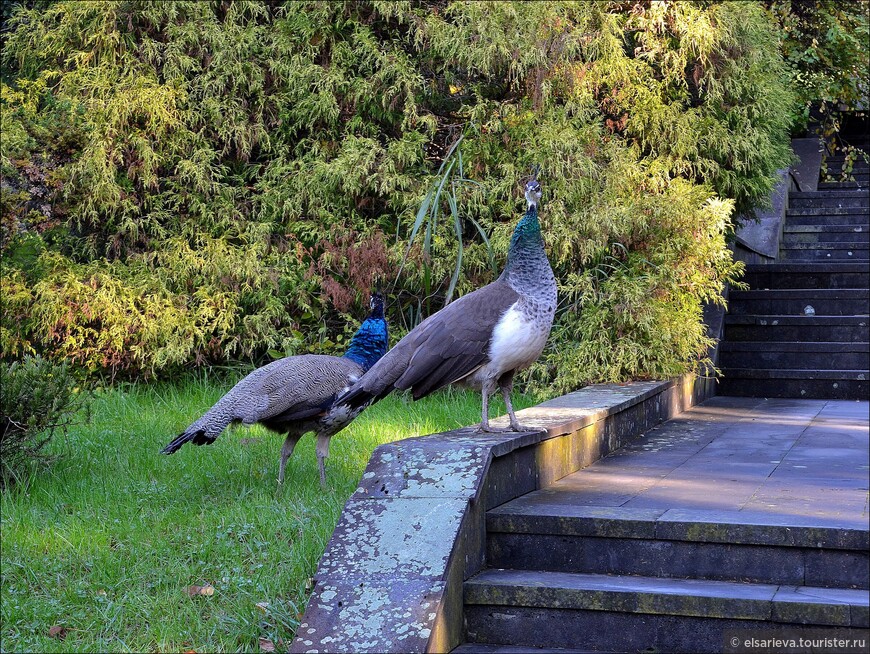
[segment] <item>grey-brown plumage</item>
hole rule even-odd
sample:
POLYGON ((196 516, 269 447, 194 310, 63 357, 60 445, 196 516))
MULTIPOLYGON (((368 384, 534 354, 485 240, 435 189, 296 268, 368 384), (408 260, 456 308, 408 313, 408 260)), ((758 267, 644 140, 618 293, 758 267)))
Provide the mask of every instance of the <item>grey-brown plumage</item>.
POLYGON ((335 399, 361 377, 386 351, 388 337, 381 295, 372 296, 372 312, 356 333, 347 352, 341 357, 325 355, 298 355, 277 360, 252 372, 240 381, 211 408, 160 452, 171 455, 188 441, 197 445, 210 444, 232 423, 252 424, 259 423, 271 430, 287 434, 281 451, 278 482, 283 483, 286 464, 300 438, 309 431, 315 432, 317 439, 316 450, 321 482, 325 485, 325 463, 331 437, 346 426, 365 408, 365 404, 353 408, 333 406, 335 399))
POLYGON ((395 389, 411 391, 416 400, 452 382, 482 389, 482 410, 481 431, 497 431, 490 427, 488 417, 488 397, 497 387, 503 392, 512 430, 521 431, 510 400, 514 374, 530 365, 540 356, 550 331, 556 309, 557 291, 556 281, 546 255, 538 221, 537 209, 541 194, 540 184, 534 178, 526 184, 527 212, 517 225, 512 237, 505 269, 496 281, 456 300, 419 324, 379 361, 345 394, 336 401, 336 405, 346 405, 351 409, 377 401, 395 389))

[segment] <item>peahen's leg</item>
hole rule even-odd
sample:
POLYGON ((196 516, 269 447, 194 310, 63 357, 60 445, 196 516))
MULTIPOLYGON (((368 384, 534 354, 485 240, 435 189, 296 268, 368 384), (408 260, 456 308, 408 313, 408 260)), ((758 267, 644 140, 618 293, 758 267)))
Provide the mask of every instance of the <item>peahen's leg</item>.
POLYGON ((316 453, 319 469, 321 486, 326 487, 325 459, 328 458, 329 450, 329 445, 331 434, 317 434, 316 453))
POLYGON ((302 434, 294 432, 288 432, 281 451, 279 468, 278 485, 283 484, 286 464, 302 434))
POLYGON ((494 389, 496 383, 492 382, 484 382, 482 386, 482 420, 476 431, 483 433, 496 433, 508 431, 508 428, 493 427, 489 425, 488 408, 488 404, 489 396, 494 389))
POLYGON ((509 416, 511 430, 517 432, 534 431, 538 431, 538 428, 527 427, 520 425, 514 411, 510 396, 512 390, 514 373, 507 373, 499 380, 499 384, 509 416))

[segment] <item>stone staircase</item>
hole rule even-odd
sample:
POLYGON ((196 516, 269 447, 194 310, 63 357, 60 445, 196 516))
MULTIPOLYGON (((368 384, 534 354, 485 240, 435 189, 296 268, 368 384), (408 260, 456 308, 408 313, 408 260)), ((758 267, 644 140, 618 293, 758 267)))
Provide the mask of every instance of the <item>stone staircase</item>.
MULTIPOLYGON (((860 161, 853 170, 854 182, 820 182, 816 191, 790 192, 778 259, 775 263, 746 265, 747 291, 731 291, 719 361, 723 374, 719 394, 754 397, 867 399, 870 376, 870 349, 868 331, 870 308, 870 198, 868 191, 869 164, 860 161)), ((830 158, 827 169, 838 171, 843 160, 830 158)))
POLYGON ((513 503, 490 512, 487 519, 489 568, 465 583, 465 610, 468 639, 473 640, 454 652, 488 652, 496 644, 581 651, 641 652, 650 650, 672 652, 722 652, 728 631, 773 630, 800 625, 805 638, 833 627, 846 628, 867 621, 857 615, 866 611, 866 593, 855 588, 867 582, 857 577, 867 567, 853 564, 862 540, 848 530, 790 526, 732 525, 695 520, 687 510, 680 521, 660 520, 662 511, 564 507, 529 513, 529 507, 513 503), (816 549, 820 546, 850 549, 816 549), (855 574, 844 575, 850 567, 855 574))
POLYGON ((868 608, 868 530, 861 515, 865 471, 854 454, 831 452, 823 458, 816 453, 821 443, 839 439, 841 448, 850 439, 860 452, 860 437, 849 419, 866 413, 866 403, 837 403, 836 416, 822 417, 833 407, 820 401, 766 400, 722 397, 711 400, 652 431, 633 444, 547 487, 489 510, 486 517, 486 568, 464 583, 466 642, 454 650, 455 654, 530 652, 735 652, 727 646, 733 636, 766 634, 812 637, 866 637, 870 619, 868 608), (832 490, 823 483, 810 492, 806 481, 834 468, 841 469, 840 486, 850 494, 824 499, 832 490))

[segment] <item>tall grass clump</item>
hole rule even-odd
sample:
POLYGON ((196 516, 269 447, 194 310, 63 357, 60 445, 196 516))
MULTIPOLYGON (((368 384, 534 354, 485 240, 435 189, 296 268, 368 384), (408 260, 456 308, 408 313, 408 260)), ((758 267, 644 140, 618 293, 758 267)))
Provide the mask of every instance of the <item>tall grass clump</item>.
POLYGON ((20 361, 0 362, 0 491, 15 482, 23 482, 39 467, 51 460, 47 447, 54 436, 63 436, 76 421, 84 419, 86 405, 85 394, 79 392, 78 383, 67 363, 55 363, 38 357, 26 356, 20 361))

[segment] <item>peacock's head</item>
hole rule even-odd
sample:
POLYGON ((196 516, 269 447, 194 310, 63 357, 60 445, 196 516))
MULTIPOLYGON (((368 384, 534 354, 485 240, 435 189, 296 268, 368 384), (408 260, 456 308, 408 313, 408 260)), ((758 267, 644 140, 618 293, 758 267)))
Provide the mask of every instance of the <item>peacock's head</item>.
POLYGON ((533 207, 537 208, 538 205, 542 196, 542 191, 541 186, 537 179, 537 176, 540 170, 540 166, 536 166, 530 178, 525 184, 525 197, 528 203, 529 210, 533 207))
POLYGON ((372 293, 370 301, 371 316, 380 318, 384 316, 384 301, 383 296, 378 290, 377 292, 372 293))

